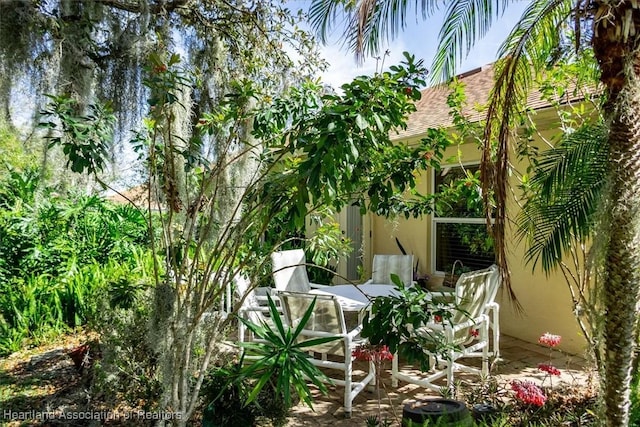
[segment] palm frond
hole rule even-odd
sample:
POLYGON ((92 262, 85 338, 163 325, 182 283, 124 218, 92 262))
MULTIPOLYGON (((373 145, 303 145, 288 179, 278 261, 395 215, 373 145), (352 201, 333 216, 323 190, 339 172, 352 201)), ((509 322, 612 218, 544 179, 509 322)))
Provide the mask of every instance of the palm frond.
MULTIPOLYGON (((508 152, 510 139, 518 124, 516 120, 519 112, 523 111, 532 82, 532 76, 541 70, 560 36, 561 25, 569 16, 571 9, 571 2, 567 0, 535 0, 524 12, 520 20, 500 49, 499 54, 500 60, 496 66, 496 81, 490 96, 484 135, 483 157, 481 171, 484 203, 488 207, 492 193, 495 202, 494 221, 492 233, 496 250, 496 261, 503 275, 503 282, 508 290, 512 301, 519 307, 511 285, 507 261, 505 234, 506 204, 508 195, 507 186, 509 171, 508 152), (497 139, 497 146, 492 143, 497 139)), ((491 212, 487 208, 487 217, 491 216, 491 212)))
POLYGON ((355 1, 347 0, 313 0, 309 10, 310 24, 322 42, 326 42, 330 33, 335 27, 343 26, 342 40, 356 54, 356 58, 362 60, 365 54, 376 55, 380 50, 382 43, 394 38, 406 27, 407 18, 412 15, 413 8, 424 19, 436 9, 439 2, 435 0, 359 0, 355 1))
POLYGON ((477 41, 486 35, 494 20, 502 16, 508 5, 513 0, 501 0, 497 1, 487 0, 457 0, 450 3, 447 9, 444 22, 439 34, 438 46, 432 67, 431 78, 432 82, 437 84, 448 81, 456 74, 456 65, 464 59, 477 41))
POLYGON ((562 258, 575 242, 583 242, 591 235, 594 223, 593 218, 602 193, 606 174, 608 129, 602 124, 584 126, 564 137, 557 147, 543 153, 535 168, 534 174, 530 182, 530 196, 516 220, 519 239, 526 239, 528 247, 525 256, 528 263, 533 263, 533 269, 541 259, 543 271, 548 272, 557 267, 562 258))
MULTIPOLYGON (((322 43, 327 43, 328 39, 328 36, 339 19, 345 21, 346 16, 348 16, 348 2, 344 2, 339 0, 313 0, 310 6, 308 14, 309 18, 309 23, 316 33, 322 43)), ((345 36, 347 33, 345 28, 345 30, 345 36)))

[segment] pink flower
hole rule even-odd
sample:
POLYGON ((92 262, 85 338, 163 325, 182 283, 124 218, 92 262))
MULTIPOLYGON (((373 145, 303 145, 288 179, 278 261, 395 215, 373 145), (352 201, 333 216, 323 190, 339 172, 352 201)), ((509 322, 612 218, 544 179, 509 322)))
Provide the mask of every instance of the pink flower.
POLYGON ((393 360, 393 354, 389 350, 388 346, 384 345, 379 345, 361 344, 356 347, 352 352, 352 356, 358 360, 365 361, 372 361, 377 363, 381 362, 385 360, 393 360))
POLYGON ((555 347, 560 343, 561 337, 561 336, 548 333, 544 333, 539 339, 539 343, 545 345, 549 347, 555 347))
POLYGON ((529 381, 525 381, 513 380, 510 384, 512 389, 515 393, 517 399, 525 403, 542 407, 545 403, 547 398, 539 387, 533 383, 529 381))
POLYGON ((561 374, 560 370, 554 366, 550 364, 539 364, 538 367, 539 370, 548 373, 549 375, 560 376, 561 374))

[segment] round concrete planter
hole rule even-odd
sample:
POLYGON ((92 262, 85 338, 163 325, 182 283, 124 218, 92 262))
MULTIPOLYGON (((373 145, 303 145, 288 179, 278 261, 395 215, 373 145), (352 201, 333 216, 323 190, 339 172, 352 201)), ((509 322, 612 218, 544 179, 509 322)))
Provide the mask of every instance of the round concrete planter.
POLYGON ((421 426, 426 423, 430 426, 435 426, 450 427, 456 426, 464 427, 473 425, 473 421, 466 405, 462 402, 454 400, 437 398, 437 399, 422 400, 406 403, 403 409, 402 427, 414 427, 421 426))

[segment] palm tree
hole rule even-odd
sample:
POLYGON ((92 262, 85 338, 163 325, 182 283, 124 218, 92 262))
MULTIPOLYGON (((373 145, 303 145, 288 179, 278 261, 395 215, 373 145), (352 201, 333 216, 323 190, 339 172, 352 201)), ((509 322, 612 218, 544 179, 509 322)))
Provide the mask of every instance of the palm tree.
MULTIPOLYGON (((499 51, 495 85, 489 100, 482 167, 483 186, 493 188, 496 205, 494 233, 498 263, 506 268, 504 233, 506 210, 509 141, 516 126, 517 111, 521 111, 534 76, 545 67, 556 52, 568 28, 574 29, 577 49, 584 37, 589 41, 599 65, 600 76, 607 98, 604 108, 605 122, 608 126, 607 143, 607 177, 603 210, 604 219, 597 234, 605 240, 602 260, 605 352, 605 373, 603 393, 607 426, 628 425, 630 384, 637 324, 636 309, 640 293, 640 144, 640 56, 640 6, 635 1, 615 0, 532 0, 499 51), (497 141, 497 155, 491 156, 492 141, 497 141)), ((384 38, 393 37, 403 28, 412 5, 426 17, 441 3, 435 0, 423 0, 412 2, 405 0, 313 0, 310 10, 312 24, 323 38, 338 19, 346 18, 345 40, 359 58, 368 53, 377 52, 384 38)), ((484 35, 509 4, 509 0, 452 0, 448 5, 432 70, 432 79, 436 82, 445 81, 455 75, 455 64, 468 53, 475 42, 484 35)))
POLYGON ((602 374, 602 349, 600 343, 601 308, 595 271, 597 247, 592 244, 595 239, 595 226, 598 222, 598 208, 601 202, 605 182, 608 150, 607 143, 608 128, 599 119, 594 123, 584 123, 572 132, 563 133, 560 140, 554 147, 534 155, 530 179, 522 185, 525 190, 525 201, 516 218, 518 236, 527 243, 525 260, 534 266, 540 265, 545 273, 558 269, 565 278, 572 301, 575 318, 588 345, 588 350, 596 364, 597 371, 602 374))

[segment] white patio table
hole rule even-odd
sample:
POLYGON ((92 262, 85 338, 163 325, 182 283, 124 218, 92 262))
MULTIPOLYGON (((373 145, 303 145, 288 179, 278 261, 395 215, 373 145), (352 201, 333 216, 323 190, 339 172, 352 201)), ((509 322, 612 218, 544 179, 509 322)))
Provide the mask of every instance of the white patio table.
POLYGON ((334 295, 338 297, 338 301, 344 312, 357 312, 368 307, 374 298, 384 296, 398 296, 399 294, 395 285, 389 284, 370 284, 356 285, 349 284, 329 286, 319 289, 314 289, 310 291, 311 294, 326 295, 334 295))

